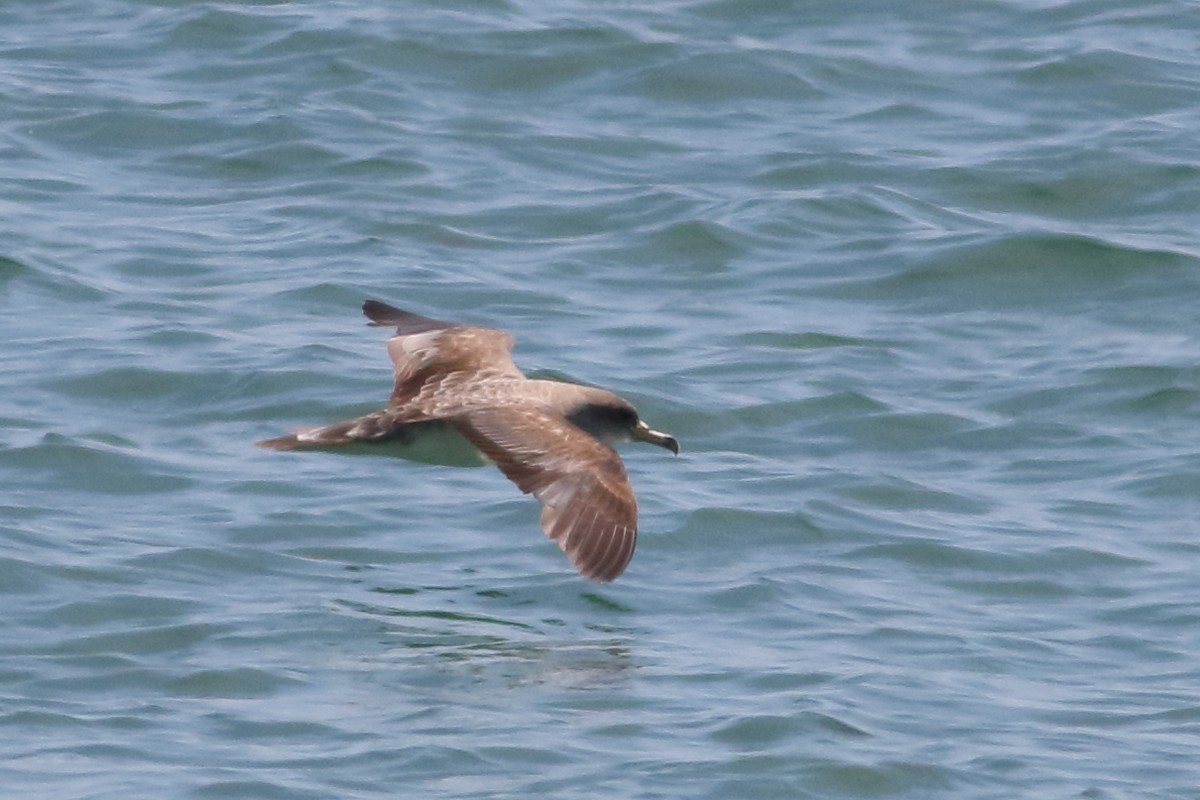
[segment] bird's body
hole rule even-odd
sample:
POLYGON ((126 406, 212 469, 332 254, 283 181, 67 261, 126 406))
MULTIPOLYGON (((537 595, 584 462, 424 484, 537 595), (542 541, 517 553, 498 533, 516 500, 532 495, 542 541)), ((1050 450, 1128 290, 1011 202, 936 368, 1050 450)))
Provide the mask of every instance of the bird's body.
POLYGON ((478 463, 494 463, 525 493, 533 494, 542 504, 541 525, 586 578, 610 581, 623 571, 635 551, 638 507, 614 443, 635 438, 679 452, 676 439, 648 428, 628 402, 604 389, 525 377, 511 360, 512 336, 500 330, 444 322, 403 311, 370 299, 362 307, 374 325, 397 328, 387 347, 394 363, 395 386, 386 409, 353 419, 257 443, 280 451, 358 445, 383 446, 413 460, 453 463, 474 459, 478 463))

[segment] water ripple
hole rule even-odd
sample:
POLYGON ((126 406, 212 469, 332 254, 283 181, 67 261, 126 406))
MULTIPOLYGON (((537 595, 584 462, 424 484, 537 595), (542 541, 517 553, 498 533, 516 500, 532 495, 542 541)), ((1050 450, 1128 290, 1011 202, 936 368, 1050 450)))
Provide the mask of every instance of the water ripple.
POLYGON ((481 0, 466 4, 198 4, 57 0, 2 4, 1 236, 0 581, 9 635, 0 640, 4 786, 10 796, 131 797, 452 797, 1183 797, 1195 793, 1189 739, 1197 730, 1195 544, 1198 284, 1195 14, 1179 0, 1148 3, 810 4, 731 0, 611 7, 481 0), (494 470, 459 471, 377 457, 262 452, 252 442, 282 429, 357 414, 385 403, 392 379, 382 332, 364 327, 357 308, 365 296, 515 332, 518 362, 534 374, 613 386, 685 445, 677 459, 630 445, 621 452, 641 507, 638 556, 616 584, 583 584, 537 527, 537 507, 494 470))

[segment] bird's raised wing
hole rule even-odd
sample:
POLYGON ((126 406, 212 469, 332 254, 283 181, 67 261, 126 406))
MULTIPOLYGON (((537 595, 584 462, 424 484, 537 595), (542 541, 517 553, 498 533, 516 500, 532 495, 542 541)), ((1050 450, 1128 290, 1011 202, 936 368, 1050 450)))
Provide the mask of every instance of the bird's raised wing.
POLYGON ((453 421, 458 430, 500 468, 523 492, 534 495, 542 505, 540 522, 546 534, 560 546, 583 576, 594 581, 611 581, 623 572, 635 551, 637 532, 637 503, 624 468, 616 451, 585 433, 560 416, 538 408, 500 406, 469 411, 453 421))
POLYGON ((484 375, 524 377, 510 357, 514 341, 512 336, 501 330, 445 322, 404 311, 375 300, 366 300, 362 310, 375 326, 396 326, 396 332, 388 343, 388 350, 393 362, 396 382, 389 406, 403 408, 412 404, 425 389, 466 383, 484 375))

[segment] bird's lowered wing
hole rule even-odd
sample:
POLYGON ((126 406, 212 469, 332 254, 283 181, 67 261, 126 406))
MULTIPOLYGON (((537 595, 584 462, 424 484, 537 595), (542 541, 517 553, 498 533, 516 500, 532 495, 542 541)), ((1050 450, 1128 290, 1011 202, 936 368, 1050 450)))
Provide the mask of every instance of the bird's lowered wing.
POLYGON ((583 576, 596 581, 609 582, 621 574, 633 556, 637 535, 637 503, 622 463, 616 451, 587 434, 560 416, 538 408, 501 406, 468 411, 452 423, 524 492, 535 496, 543 506, 540 519, 544 532, 560 546, 583 576))

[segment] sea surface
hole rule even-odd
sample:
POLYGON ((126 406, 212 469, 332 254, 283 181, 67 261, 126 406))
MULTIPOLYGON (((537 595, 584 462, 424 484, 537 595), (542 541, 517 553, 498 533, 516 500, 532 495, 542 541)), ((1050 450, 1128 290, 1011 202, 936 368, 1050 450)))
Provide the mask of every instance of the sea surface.
POLYGON ((180 0, 7 0, 0 12, 0 796, 43 800, 477 798, 1200 799, 1200 14, 1192 0, 933 0, 917 3, 756 0, 356 2, 184 2, 180 0), (539 529, 537 506, 494 469, 454 469, 368 454, 265 452, 253 441, 382 407, 392 386, 383 330, 366 327, 358 307, 369 296, 433 316, 503 327, 517 336, 516 360, 529 372, 614 388, 683 444, 681 456, 634 444, 621 450, 641 506, 641 541, 628 571, 612 585, 585 582, 539 529))

